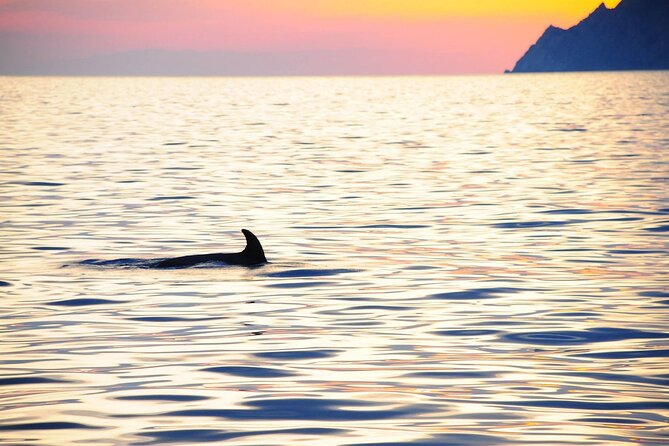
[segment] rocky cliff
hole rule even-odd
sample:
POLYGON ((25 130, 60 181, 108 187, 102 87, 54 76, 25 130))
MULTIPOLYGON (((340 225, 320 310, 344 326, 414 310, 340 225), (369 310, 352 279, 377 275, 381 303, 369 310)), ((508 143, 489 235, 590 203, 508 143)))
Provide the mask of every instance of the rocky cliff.
POLYGON ((550 26, 539 39, 516 64, 512 72, 596 71, 629 70, 658 70, 669 69, 669 0, 624 0, 614 9, 608 9, 603 3, 592 14, 575 26, 567 30, 550 26))

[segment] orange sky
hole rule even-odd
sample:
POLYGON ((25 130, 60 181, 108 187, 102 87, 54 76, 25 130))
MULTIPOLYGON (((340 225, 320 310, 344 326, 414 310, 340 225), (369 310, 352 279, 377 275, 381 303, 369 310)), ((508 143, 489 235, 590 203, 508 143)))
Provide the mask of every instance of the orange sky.
MULTIPOLYGON (((566 27, 576 24, 598 6, 599 0, 249 0, 0 0, 0 54, 7 60, 72 58, 108 52, 150 48, 274 53, 304 51, 310 52, 359 50, 383 52, 388 60, 378 59, 378 74, 409 74, 497 72, 510 67, 550 24, 566 27)), ((606 0, 607 7, 615 7, 621 0, 606 0)), ((342 56, 342 71, 346 71, 347 58, 342 56)))
MULTIPOLYGON (((499 18, 506 17, 546 17, 561 25, 568 26, 586 15, 597 7, 603 0, 475 0, 471 1, 453 0, 357 0, 353 1, 331 0, 246 0, 245 4, 259 10, 286 10, 298 13, 310 13, 330 17, 393 17, 419 19, 493 17, 499 18)), ((605 0, 604 2, 610 9, 618 4, 621 0, 605 0)), ((210 6, 215 8, 220 2, 216 0, 206 0, 210 6)))

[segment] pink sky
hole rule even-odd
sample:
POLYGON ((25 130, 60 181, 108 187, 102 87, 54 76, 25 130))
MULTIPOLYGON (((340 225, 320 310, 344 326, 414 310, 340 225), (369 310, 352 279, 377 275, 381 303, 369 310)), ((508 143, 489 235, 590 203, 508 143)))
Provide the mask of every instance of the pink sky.
MULTIPOLYGON (((120 51, 151 48, 187 50, 219 50, 243 52, 282 52, 332 50, 381 50, 388 62, 379 61, 378 74, 497 73, 511 67, 549 24, 572 25, 596 7, 596 1, 582 0, 584 12, 575 9, 540 12, 533 9, 526 14, 510 9, 508 15, 496 12, 464 14, 440 10, 431 15, 411 14, 411 2, 406 2, 406 11, 385 13, 381 6, 374 7, 375 0, 370 1, 369 11, 335 11, 336 0, 313 1, 310 8, 303 0, 239 0, 235 1, 207 0, 0 0, 0 51, 4 58, 64 59, 120 51), (332 4, 332 13, 327 8, 328 2, 332 4)), ((423 6, 437 3, 425 0, 423 6)))

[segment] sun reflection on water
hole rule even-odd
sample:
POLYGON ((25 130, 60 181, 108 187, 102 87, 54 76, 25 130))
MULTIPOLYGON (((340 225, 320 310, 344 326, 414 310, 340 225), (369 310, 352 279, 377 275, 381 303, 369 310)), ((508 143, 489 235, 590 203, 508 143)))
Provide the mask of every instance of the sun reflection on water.
POLYGON ((666 72, 443 78, 264 78, 134 79, 4 78, 0 86, 3 114, 0 132, 2 196, 0 307, 3 320, 0 430, 8 442, 29 444, 146 444, 183 443, 364 445, 417 444, 556 444, 633 445, 662 443, 667 434, 667 271, 669 197, 667 193, 667 76, 666 72), (79 263, 84 260, 141 259, 242 249, 241 227, 251 228, 261 239, 270 263, 260 268, 208 267, 169 271, 79 263))

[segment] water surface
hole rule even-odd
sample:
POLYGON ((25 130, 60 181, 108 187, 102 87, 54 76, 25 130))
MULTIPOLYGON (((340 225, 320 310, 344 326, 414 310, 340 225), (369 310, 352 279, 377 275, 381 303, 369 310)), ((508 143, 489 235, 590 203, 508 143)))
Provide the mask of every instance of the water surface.
POLYGON ((61 445, 89 444, 390 445, 659 445, 668 442, 669 386, 668 194, 669 74, 630 73, 417 78, 0 78, 0 328, 2 347, 0 386, 0 444, 61 445), (256 269, 215 265, 181 270, 138 269, 141 259, 240 250, 243 245, 242 227, 258 235, 271 263, 256 269))

